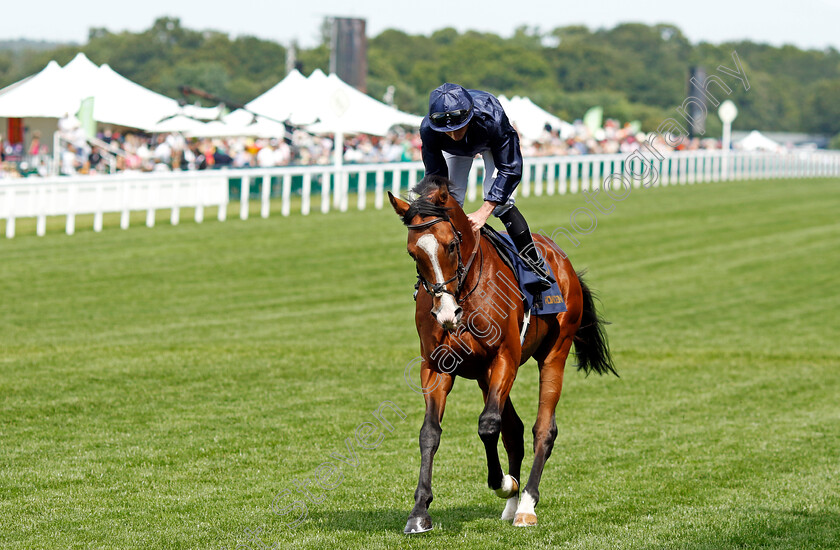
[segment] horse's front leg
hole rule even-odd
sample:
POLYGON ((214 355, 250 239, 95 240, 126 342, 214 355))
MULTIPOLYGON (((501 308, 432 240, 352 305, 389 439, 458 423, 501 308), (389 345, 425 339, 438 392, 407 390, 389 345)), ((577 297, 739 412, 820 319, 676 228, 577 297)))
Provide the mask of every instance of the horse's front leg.
POLYGON ((512 475, 504 475, 500 462, 498 450, 498 442, 502 427, 504 405, 508 402, 510 393, 516 374, 516 361, 504 354, 500 354, 493 362, 487 372, 486 378, 478 380, 486 401, 484 409, 479 417, 478 433, 485 447, 488 470, 488 485, 500 498, 510 498, 518 494, 518 481, 512 475))
POLYGON ((427 532, 433 528, 432 520, 428 512, 428 508, 433 499, 431 484, 432 476, 433 459, 440 443, 441 425, 446 399, 454 382, 454 375, 445 373, 439 373, 429 368, 427 362, 423 360, 423 365, 421 369, 421 380, 425 393, 426 411, 419 439, 421 458, 421 463, 418 484, 415 494, 415 504, 410 514, 404 531, 406 534, 427 532))

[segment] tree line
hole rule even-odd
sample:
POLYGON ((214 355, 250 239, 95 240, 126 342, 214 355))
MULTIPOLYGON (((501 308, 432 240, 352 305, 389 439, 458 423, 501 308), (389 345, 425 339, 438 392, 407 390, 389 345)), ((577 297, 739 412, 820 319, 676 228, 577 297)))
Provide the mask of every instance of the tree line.
MULTIPOLYGON (((590 29, 584 26, 564 26, 547 32, 523 26, 507 39, 494 34, 445 28, 426 35, 413 35, 390 29, 368 39, 368 93, 382 99, 389 85, 395 86, 394 102, 399 109, 420 114, 427 109, 428 92, 446 80, 508 96, 524 95, 565 120, 580 119, 589 107, 601 105, 605 116, 625 121, 640 120, 644 129, 654 129, 686 99, 689 67, 700 66, 710 74, 721 64, 731 66, 731 52, 736 50, 750 79, 750 90, 735 89, 730 97, 740 108, 736 128, 817 133, 831 135, 840 134, 840 53, 836 49, 804 50, 788 45, 780 47, 746 41, 721 43, 691 43, 676 25, 626 23, 607 29, 590 29)), ((80 50, 97 64, 106 63, 131 80, 170 97, 179 97, 179 85, 196 87, 242 104, 265 92, 285 75, 287 47, 272 41, 246 36, 232 38, 224 32, 185 29, 177 18, 160 18, 147 31, 114 33, 104 28, 90 28, 88 41, 82 45, 0 48, 0 88, 41 70, 51 58, 64 65, 80 50)), ((329 29, 325 26, 319 46, 297 50, 296 59, 305 75, 317 68, 329 70, 329 29)), ((720 122, 713 116, 706 122, 709 135, 719 135, 720 122)))

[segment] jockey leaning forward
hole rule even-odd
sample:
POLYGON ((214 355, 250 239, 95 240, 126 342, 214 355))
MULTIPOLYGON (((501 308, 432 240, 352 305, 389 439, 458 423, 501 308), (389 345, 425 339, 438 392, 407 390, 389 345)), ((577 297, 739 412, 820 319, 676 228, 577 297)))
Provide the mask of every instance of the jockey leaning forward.
POLYGON ((529 290, 537 294, 550 288, 553 280, 544 267, 526 220, 515 205, 511 195, 521 179, 523 163, 518 134, 509 121, 497 98, 485 91, 468 90, 456 84, 446 83, 431 92, 428 115, 423 119, 420 130, 425 174, 448 177, 452 183, 450 194, 463 206, 470 171, 476 154, 481 154, 485 167, 485 174, 483 186, 484 202, 478 210, 467 215, 473 230, 478 231, 492 214, 502 221, 516 248, 519 255, 540 279, 529 290))

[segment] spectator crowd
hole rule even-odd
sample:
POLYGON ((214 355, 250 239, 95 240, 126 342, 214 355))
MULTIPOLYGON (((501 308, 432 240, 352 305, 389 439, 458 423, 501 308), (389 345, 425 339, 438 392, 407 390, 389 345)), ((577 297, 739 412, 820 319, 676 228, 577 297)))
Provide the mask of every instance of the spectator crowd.
MULTIPOLYGON (((151 134, 128 131, 103 130, 93 139, 87 139, 76 119, 69 115, 58 122, 61 146, 59 157, 59 172, 64 175, 121 172, 140 172, 288 166, 293 165, 326 165, 334 162, 334 142, 330 137, 316 136, 299 129, 279 138, 188 138, 178 133, 151 134)), ((523 157, 624 153, 631 153, 649 137, 630 124, 620 125, 616 120, 606 119, 604 127, 593 132, 579 121, 575 121, 573 136, 561 137, 559 131, 547 126, 537 139, 522 139, 523 157)), ((383 137, 363 135, 347 136, 344 143, 343 163, 383 163, 421 161, 421 141, 417 131, 395 130, 383 137)), ((9 145, 0 134, 0 152, 3 162, 0 177, 48 175, 54 157, 38 132, 33 132, 28 144, 9 145)), ((716 139, 694 139, 683 142, 679 149, 713 149, 721 147, 716 139)), ((654 143, 659 152, 671 149, 656 135, 654 143)))

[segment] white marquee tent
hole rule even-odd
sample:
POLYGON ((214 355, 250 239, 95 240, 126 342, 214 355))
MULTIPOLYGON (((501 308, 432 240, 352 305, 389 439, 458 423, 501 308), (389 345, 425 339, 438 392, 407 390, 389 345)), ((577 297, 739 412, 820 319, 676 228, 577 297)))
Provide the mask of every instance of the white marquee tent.
MULTIPOLYGON (((308 78, 294 70, 278 84, 246 105, 249 111, 265 115, 254 120, 252 113, 238 110, 224 118, 224 123, 194 124, 188 121, 188 117, 213 118, 218 113, 208 108, 204 114, 192 106, 180 107, 177 101, 147 89, 121 76, 107 65, 97 66, 80 52, 72 61, 62 68, 53 60, 40 72, 0 91, 0 118, 57 119, 77 112, 85 99, 93 97, 93 117, 96 122, 152 131, 182 131, 195 136, 231 136, 246 135, 262 137, 282 136, 285 130, 279 120, 306 127, 313 133, 385 135, 390 128, 396 125, 419 127, 422 117, 402 112, 370 97, 342 81, 335 75, 326 75, 318 69, 308 78)), ((55 124, 47 122, 45 127, 55 128, 55 124)))
POLYGON ((309 91, 309 86, 306 78, 298 70, 292 70, 288 75, 272 88, 245 105, 247 111, 239 110, 233 112, 225 118, 225 122, 240 125, 250 124, 254 117, 253 113, 257 113, 278 121, 288 121, 297 124, 304 124, 313 121, 309 120, 300 121, 298 117, 294 117, 296 107, 306 102, 309 91))
MULTIPOLYGON (((38 117, 57 118, 61 116, 71 108, 70 103, 55 105, 61 98, 55 96, 55 100, 48 103, 44 101, 44 96, 49 89, 57 90, 61 80, 62 69, 55 61, 51 61, 42 71, 0 90, 0 116, 10 118, 38 117), (62 108, 66 110, 54 117, 53 113, 62 108)), ((75 109, 78 110, 78 103, 75 109)))
MULTIPOLYGON (((248 111, 279 121, 285 121, 296 126, 303 126, 313 133, 322 134, 353 134, 360 133, 383 136, 395 125, 419 127, 422 117, 405 113, 376 100, 345 83, 333 74, 328 76, 317 68, 307 79, 295 69, 279 83, 262 95, 245 105, 248 111)), ((234 126, 247 124, 254 118, 250 112, 238 110, 225 117, 225 122, 234 126)))
POLYGON ((334 74, 327 76, 317 69, 308 79, 311 94, 305 107, 301 108, 301 116, 306 112, 305 118, 313 118, 317 121, 307 127, 314 133, 342 133, 346 134, 359 133, 384 136, 392 126, 401 125, 419 128, 422 117, 400 111, 374 99, 342 81, 334 74))
MULTIPOLYGON (((83 100, 93 96, 93 119, 100 123, 150 130, 169 117, 176 115, 183 110, 175 100, 147 89, 121 76, 107 65, 97 66, 80 52, 74 59, 62 68, 53 60, 40 72, 0 91, 0 117, 11 118, 38 118, 57 119, 77 112, 83 100)), ((200 114, 201 109, 190 105, 191 114, 200 114)), ((208 113, 212 118, 214 110, 208 109, 208 113)))
POLYGON ((518 132, 522 138, 535 140, 540 137, 546 124, 550 125, 554 130, 558 130, 561 138, 565 139, 574 135, 574 126, 538 106, 526 97, 514 96, 511 100, 501 94, 498 99, 512 124, 516 126, 518 132))
POLYGON ((757 130, 752 130, 747 136, 735 143, 735 147, 742 150, 753 151, 761 150, 766 151, 776 151, 781 148, 780 144, 765 136, 757 130))

